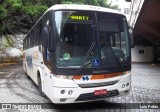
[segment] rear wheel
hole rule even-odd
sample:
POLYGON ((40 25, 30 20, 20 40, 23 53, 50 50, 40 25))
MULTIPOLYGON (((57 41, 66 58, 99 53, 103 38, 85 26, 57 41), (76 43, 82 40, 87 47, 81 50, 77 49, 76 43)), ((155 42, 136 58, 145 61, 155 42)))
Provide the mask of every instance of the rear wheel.
POLYGON ((24 70, 27 75, 27 65, 25 63, 24 70))
POLYGON ((25 72, 27 76, 28 79, 30 79, 28 72, 27 65, 25 65, 25 72))
POLYGON ((27 73, 27 78, 30 79, 29 75, 27 73))

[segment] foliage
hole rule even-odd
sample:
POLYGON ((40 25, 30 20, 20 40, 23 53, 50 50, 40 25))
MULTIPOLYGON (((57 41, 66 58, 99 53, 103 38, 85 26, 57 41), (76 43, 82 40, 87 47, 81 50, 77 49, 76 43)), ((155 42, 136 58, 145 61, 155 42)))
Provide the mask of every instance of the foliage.
POLYGON ((118 6, 116 5, 112 5, 112 4, 107 1, 109 0, 65 0, 61 3, 66 4, 85 4, 98 6, 110 8, 114 9, 118 9, 118 6))
POLYGON ((0 34, 7 35, 7 34, 11 34, 15 32, 14 29, 18 29, 19 32, 22 26, 23 27, 30 29, 34 24, 36 20, 37 22, 38 17, 44 13, 47 8, 55 4, 87 4, 99 6, 112 8, 116 9, 119 7, 115 6, 112 6, 112 4, 108 3, 108 0, 0 0, 0 34), (19 26, 21 27, 18 27, 19 26))
POLYGON ((14 43, 15 43, 12 38, 8 35, 5 35, 5 38, 3 39, 3 43, 2 43, 4 47, 14 47, 14 43))
POLYGON ((0 33, 5 35, 8 34, 12 33, 11 30, 11 29, 15 27, 15 25, 20 24, 21 21, 23 21, 25 25, 26 24, 32 26, 30 25, 33 21, 34 23, 34 17, 40 15, 48 8, 47 5, 43 4, 45 5, 39 4, 38 0, 33 0, 35 1, 29 0, 0 0, 0 33), (26 19, 27 17, 27 21, 26 19))

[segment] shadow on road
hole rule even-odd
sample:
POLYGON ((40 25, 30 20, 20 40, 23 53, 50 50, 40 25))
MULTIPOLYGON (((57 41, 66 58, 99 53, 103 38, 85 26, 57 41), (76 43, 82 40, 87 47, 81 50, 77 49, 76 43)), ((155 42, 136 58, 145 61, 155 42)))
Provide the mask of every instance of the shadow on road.
POLYGON ((77 112, 79 110, 89 110, 104 109, 132 109, 139 108, 140 106, 140 104, 136 104, 135 102, 135 104, 119 103, 113 103, 105 101, 93 101, 95 102, 80 103, 72 104, 68 104, 58 105, 51 103, 46 104, 42 104, 42 108, 45 109, 54 109, 63 111, 64 109, 64 111, 68 110, 72 110, 72 112, 77 112))

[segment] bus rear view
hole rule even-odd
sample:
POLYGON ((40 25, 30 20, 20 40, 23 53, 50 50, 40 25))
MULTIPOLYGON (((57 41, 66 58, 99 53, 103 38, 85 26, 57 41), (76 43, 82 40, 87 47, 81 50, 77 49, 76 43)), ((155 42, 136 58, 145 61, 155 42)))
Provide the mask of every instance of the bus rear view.
MULTIPOLYGON (((36 37, 37 45, 25 50, 26 58, 29 54, 33 57, 32 53, 38 52, 37 55, 38 59, 32 59, 32 64, 32 68, 27 66, 27 60, 24 59, 24 64, 25 71, 27 68, 28 74, 31 78, 40 88, 40 92, 45 94, 53 103, 67 103, 82 102, 100 100, 105 100, 106 98, 124 95, 126 95, 129 93, 131 86, 131 43, 129 37, 129 32, 125 16, 113 10, 108 9, 99 7, 84 5, 55 5, 48 10, 36 24, 40 24, 40 32, 39 37, 36 37), (34 64, 36 64, 35 68, 33 68, 34 64)), ((38 25, 36 25, 31 29, 34 31, 38 25)))

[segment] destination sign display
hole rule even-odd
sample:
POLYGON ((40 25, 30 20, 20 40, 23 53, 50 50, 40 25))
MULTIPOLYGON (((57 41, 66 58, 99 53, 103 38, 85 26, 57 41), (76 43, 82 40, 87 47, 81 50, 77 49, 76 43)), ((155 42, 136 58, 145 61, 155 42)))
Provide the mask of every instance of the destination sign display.
POLYGON ((68 18, 72 20, 77 20, 88 21, 90 19, 89 16, 79 15, 69 15, 68 18))

